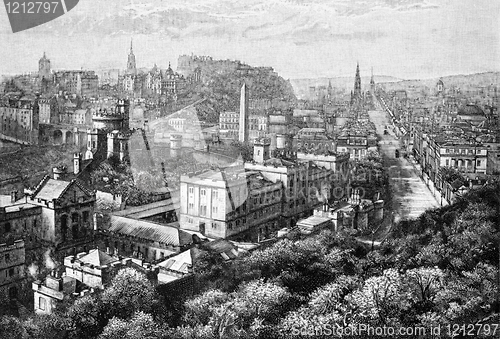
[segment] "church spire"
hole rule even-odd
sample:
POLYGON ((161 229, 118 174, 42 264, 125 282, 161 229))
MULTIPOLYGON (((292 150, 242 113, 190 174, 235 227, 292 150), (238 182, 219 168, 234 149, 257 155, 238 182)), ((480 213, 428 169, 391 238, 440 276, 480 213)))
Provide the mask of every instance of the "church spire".
POLYGON ((130 74, 136 74, 136 61, 135 56, 133 52, 133 41, 131 38, 130 48, 130 52, 128 56, 127 65, 127 73, 130 74))
POLYGON ((359 67, 359 62, 357 63, 355 79, 354 92, 354 96, 357 97, 361 97, 361 81, 359 67))

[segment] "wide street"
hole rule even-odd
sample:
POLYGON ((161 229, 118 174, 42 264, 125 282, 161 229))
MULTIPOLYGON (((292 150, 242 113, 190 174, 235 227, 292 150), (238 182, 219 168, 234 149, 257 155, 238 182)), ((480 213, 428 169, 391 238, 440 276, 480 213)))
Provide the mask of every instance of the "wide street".
POLYGON ((379 148, 384 158, 384 165, 388 168, 389 178, 389 182, 392 192, 392 210, 394 214, 394 222, 401 220, 415 218, 427 210, 439 206, 435 198, 421 179, 412 164, 406 159, 402 157, 398 158, 395 157, 395 150, 399 147, 400 141, 395 137, 394 132, 389 128, 389 135, 384 135, 385 126, 392 126, 390 119, 390 115, 378 105, 377 110, 368 112, 370 119, 376 126, 378 136, 380 137, 379 148))

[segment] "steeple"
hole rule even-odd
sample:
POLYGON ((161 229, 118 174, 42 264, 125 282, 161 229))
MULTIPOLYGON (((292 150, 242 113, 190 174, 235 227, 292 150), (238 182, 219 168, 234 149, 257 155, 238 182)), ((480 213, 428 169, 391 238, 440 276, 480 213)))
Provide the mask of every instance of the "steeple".
POLYGON ((372 93, 375 92, 375 84, 373 72, 373 66, 371 69, 371 73, 370 88, 372 93))
POLYGON ((136 61, 135 56, 133 52, 133 42, 131 38, 130 51, 130 52, 128 56, 127 67, 127 74, 136 74, 136 61))
POLYGON ((357 64, 355 79, 354 92, 354 96, 360 98, 361 96, 361 81, 359 67, 359 61, 357 64))

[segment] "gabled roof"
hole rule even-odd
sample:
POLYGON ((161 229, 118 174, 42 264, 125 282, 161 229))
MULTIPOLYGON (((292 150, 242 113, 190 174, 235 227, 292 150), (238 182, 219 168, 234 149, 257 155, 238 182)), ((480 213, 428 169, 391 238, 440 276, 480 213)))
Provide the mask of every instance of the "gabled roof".
POLYGON ((77 259, 77 261, 99 267, 118 261, 118 259, 109 255, 106 253, 97 249, 95 249, 90 251, 87 255, 81 257, 81 258, 77 259))
POLYGON ((221 255, 223 259, 228 260, 236 258, 239 254, 238 249, 234 244, 229 241, 225 239, 217 239, 217 240, 206 242, 201 245, 201 249, 217 253, 221 255))
POLYGON ((188 265, 192 265, 192 261, 191 250, 187 250, 183 252, 182 252, 175 256, 169 258, 159 263, 158 266, 166 268, 171 270, 180 272, 184 273, 188 273, 188 265))
POLYGON ((67 181, 51 179, 46 176, 40 183, 36 189, 34 199, 40 199, 50 201, 54 199, 58 199, 62 197, 65 192, 74 184, 78 186, 85 194, 86 194, 92 197, 93 193, 76 180, 67 181))
POLYGON ((177 228, 170 226, 157 224, 150 222, 122 217, 116 216, 111 216, 111 224, 108 231, 141 239, 144 239, 169 245, 176 246, 181 246, 191 241, 191 236, 185 233, 177 228))
POLYGON ((40 189, 34 198, 40 199, 47 200, 59 199, 71 184, 72 183, 60 180, 48 179, 45 183, 40 189))

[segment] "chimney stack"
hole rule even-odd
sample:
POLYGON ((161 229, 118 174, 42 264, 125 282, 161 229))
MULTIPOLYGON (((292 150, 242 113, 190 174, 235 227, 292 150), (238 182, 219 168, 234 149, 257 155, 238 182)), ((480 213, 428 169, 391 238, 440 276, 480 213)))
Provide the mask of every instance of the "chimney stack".
POLYGON ((11 203, 15 203, 17 200, 18 196, 18 192, 17 190, 13 190, 12 192, 11 190, 11 203))
POLYGON ((58 167, 54 167, 53 170, 53 174, 54 180, 63 180, 65 176, 67 173, 67 168, 64 166, 60 166, 58 167))
POLYGON ((81 170, 81 166, 82 154, 80 153, 74 153, 73 166, 74 164, 74 174, 77 175, 79 174, 81 170))

